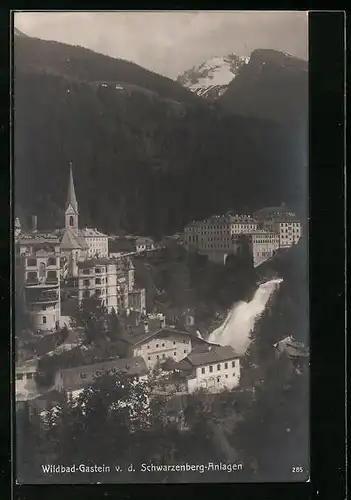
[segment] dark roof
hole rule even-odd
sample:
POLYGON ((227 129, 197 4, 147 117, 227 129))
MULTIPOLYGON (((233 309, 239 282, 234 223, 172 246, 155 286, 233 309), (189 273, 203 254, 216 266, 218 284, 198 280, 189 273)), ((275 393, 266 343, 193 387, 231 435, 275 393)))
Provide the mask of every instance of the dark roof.
POLYGON ((130 332, 125 334, 122 339, 130 344, 135 345, 142 343, 151 338, 157 335, 161 337, 176 334, 188 337, 190 337, 189 332, 183 331, 167 326, 163 328, 160 328, 160 320, 155 319, 148 321, 149 327, 149 331, 145 333, 144 324, 139 325, 130 332))
POLYGON ((89 248, 87 243, 83 237, 81 236, 79 232, 77 233, 70 228, 66 228, 63 233, 60 245, 62 250, 81 249, 87 249, 89 248))
POLYGON ((108 265, 112 264, 116 264, 116 262, 110 259, 102 259, 104 258, 98 259, 92 259, 81 261, 77 263, 78 267, 83 268, 90 268, 96 266, 108 265))
POLYGON ((107 372, 111 371, 124 372, 132 376, 144 375, 148 373, 147 365, 142 357, 134 357, 130 358, 115 358, 115 359, 90 365, 84 365, 77 367, 58 370, 61 375, 62 373, 62 378, 63 384, 66 390, 73 390, 83 386, 87 383, 91 383, 93 377, 95 376, 96 372, 107 372), (79 374, 83 374, 91 378, 84 382, 84 379, 78 381, 75 377, 79 374))
POLYGON ((178 369, 189 369, 193 367, 230 360, 239 357, 239 356, 234 350, 231 346, 219 346, 215 345, 213 346, 209 346, 209 349, 200 351, 194 350, 189 353, 188 356, 178 363, 178 369))

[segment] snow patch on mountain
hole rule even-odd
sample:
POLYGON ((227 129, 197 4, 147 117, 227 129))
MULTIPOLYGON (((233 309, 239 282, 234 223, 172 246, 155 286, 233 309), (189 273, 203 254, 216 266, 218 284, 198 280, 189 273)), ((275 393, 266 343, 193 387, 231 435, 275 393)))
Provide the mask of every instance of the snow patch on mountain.
POLYGON ((215 99, 221 96, 227 89, 228 84, 234 79, 242 66, 248 63, 250 58, 238 56, 234 54, 222 57, 214 57, 203 63, 198 66, 194 67, 187 71, 182 75, 178 77, 177 81, 190 90, 202 97, 215 99))

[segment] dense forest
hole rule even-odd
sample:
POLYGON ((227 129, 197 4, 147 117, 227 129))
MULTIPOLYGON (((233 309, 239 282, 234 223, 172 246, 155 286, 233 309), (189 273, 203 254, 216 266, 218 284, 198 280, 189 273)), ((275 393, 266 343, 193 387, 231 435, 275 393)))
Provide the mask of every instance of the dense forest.
POLYGON ((122 228, 128 232, 161 235, 178 230, 191 220, 230 209, 247 210, 284 201, 293 208, 301 210, 306 191, 306 163, 301 146, 301 134, 295 126, 252 117, 229 115, 206 103, 176 82, 131 63, 94 53, 83 48, 23 37, 15 37, 15 181, 16 209, 24 224, 31 214, 37 213, 39 226, 45 228, 62 225, 69 161, 73 162, 82 225, 88 224, 107 232, 115 232, 122 228), (121 88, 116 89, 116 82, 121 83, 121 88))

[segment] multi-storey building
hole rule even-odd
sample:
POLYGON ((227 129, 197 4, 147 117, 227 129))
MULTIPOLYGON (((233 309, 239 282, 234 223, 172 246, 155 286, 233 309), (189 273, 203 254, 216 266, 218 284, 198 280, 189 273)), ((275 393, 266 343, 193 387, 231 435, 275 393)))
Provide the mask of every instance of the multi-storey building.
POLYGON ((150 330, 152 320, 140 325, 140 329, 135 329, 124 337, 125 347, 125 354, 131 356, 142 356, 149 369, 171 358, 175 361, 179 361, 185 357, 190 352, 192 347, 191 340, 191 336, 186 332, 179 331, 170 327, 161 328, 155 331, 150 330))
POLYGON ((301 224, 296 219, 293 213, 287 210, 270 208, 257 212, 254 218, 248 215, 235 215, 230 213, 220 216, 215 216, 203 221, 194 221, 184 229, 184 245, 188 251, 196 251, 200 254, 206 255, 212 262, 224 263, 228 254, 236 254, 240 248, 240 239, 244 235, 248 238, 251 248, 254 266, 258 266, 273 255, 278 248, 286 248, 299 241, 301 234, 301 224))
POLYGON ((240 382, 240 358, 231 346, 220 346, 208 344, 198 351, 192 351, 174 367, 178 370, 186 382, 188 392, 191 393, 197 390, 202 389, 216 393, 220 392, 225 389, 232 389, 238 386, 240 382))
POLYGON ((24 308, 29 314, 32 320, 33 328, 37 331, 53 331, 59 323, 60 319, 60 242, 56 234, 39 233, 36 229, 36 218, 34 218, 34 224, 33 232, 26 234, 21 234, 16 244, 16 288, 23 302, 24 308))
POLYGON ((297 219, 296 214, 283 205, 280 207, 271 207, 262 209, 255 214, 259 222, 259 226, 263 229, 279 234, 279 248, 287 248, 298 242, 302 234, 302 227, 301 222, 297 219))
POLYGON ((185 245, 188 250, 195 250, 202 254, 207 255, 212 262, 224 263, 228 254, 236 254, 240 247, 240 237, 247 234, 252 247, 252 251, 254 259, 254 264, 257 265, 267 258, 271 257, 276 247, 276 237, 270 233, 258 230, 257 220, 248 215, 236 215, 228 213, 221 216, 215 216, 200 222, 194 222, 185 228, 185 245))
POLYGON ((101 299, 103 305, 111 312, 113 308, 118 311, 117 271, 115 262, 107 259, 89 259, 89 260, 78 262, 78 299, 80 303, 85 299, 95 296, 101 299))
POLYGON ((81 229, 80 233, 88 245, 88 257, 108 258, 108 236, 98 231, 97 229, 86 228, 82 230, 81 229))
POLYGON ((252 254, 254 267, 258 266, 263 262, 272 257, 279 248, 280 244, 279 234, 274 232, 270 232, 263 230, 258 230, 253 233, 246 236, 249 238, 252 254))

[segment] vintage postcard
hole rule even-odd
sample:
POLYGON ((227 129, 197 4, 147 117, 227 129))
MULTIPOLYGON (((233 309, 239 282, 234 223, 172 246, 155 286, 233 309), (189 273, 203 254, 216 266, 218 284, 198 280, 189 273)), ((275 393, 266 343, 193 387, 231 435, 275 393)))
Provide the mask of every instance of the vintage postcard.
POLYGON ((14 13, 13 40, 15 238, 15 393, 16 479, 19 484, 97 483, 306 482, 309 478, 308 139, 308 14, 301 11, 193 11, 103 12, 23 11, 14 13))

